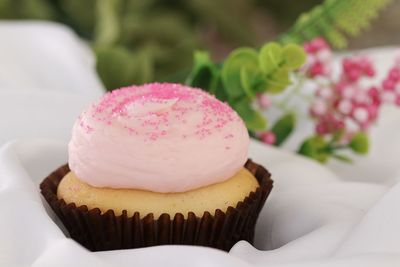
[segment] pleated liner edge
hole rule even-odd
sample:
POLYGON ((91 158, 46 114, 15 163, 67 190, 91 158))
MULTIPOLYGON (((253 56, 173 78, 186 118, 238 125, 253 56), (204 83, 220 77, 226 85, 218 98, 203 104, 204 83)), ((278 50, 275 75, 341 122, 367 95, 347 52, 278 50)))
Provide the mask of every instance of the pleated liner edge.
POLYGON ((202 217, 197 217, 194 213, 189 212, 186 220, 181 212, 174 215, 162 214, 157 220, 152 213, 143 217, 137 212, 129 218, 125 210, 122 215, 116 216, 112 210, 102 213, 99 208, 89 209, 84 205, 78 207, 73 203, 66 204, 64 200, 57 197, 57 187, 63 177, 70 171, 67 164, 60 167, 49 175, 40 185, 41 193, 67 229, 73 239, 91 251, 99 251, 145 247, 159 245, 173 244, 207 246, 229 251, 236 242, 243 240, 253 243, 256 222, 259 214, 272 188, 273 181, 269 172, 263 167, 255 163, 249 159, 244 166, 256 177, 260 185, 255 191, 250 193, 244 200, 238 203, 236 207, 229 207, 225 213, 218 209, 212 214, 206 211, 202 217))

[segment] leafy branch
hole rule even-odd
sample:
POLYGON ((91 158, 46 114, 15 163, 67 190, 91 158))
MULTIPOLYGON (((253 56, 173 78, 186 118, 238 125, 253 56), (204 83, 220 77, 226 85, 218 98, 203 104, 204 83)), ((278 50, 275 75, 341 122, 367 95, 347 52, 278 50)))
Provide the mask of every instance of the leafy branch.
POLYGON ((343 1, 339 0, 325 0, 323 3, 315 7, 310 11, 301 15, 290 29, 278 38, 283 43, 302 43, 322 35, 332 45, 337 48, 343 48, 347 46, 347 39, 346 35, 351 36, 359 35, 360 31, 368 27, 371 20, 377 16, 379 11, 390 3, 393 0, 347 0, 343 1))

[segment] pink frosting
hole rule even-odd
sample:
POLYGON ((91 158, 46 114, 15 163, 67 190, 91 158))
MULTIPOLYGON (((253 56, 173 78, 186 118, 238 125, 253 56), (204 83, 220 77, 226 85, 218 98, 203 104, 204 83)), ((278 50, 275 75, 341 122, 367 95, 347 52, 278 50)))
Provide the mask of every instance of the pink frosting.
POLYGON ((132 86, 119 89, 106 94, 102 99, 83 112, 73 127, 72 138, 69 144, 69 167, 82 180, 95 187, 130 188, 162 192, 183 192, 223 181, 233 176, 244 164, 247 158, 249 139, 247 130, 242 120, 229 106, 203 91, 178 84, 164 83, 153 83, 140 86, 132 86))

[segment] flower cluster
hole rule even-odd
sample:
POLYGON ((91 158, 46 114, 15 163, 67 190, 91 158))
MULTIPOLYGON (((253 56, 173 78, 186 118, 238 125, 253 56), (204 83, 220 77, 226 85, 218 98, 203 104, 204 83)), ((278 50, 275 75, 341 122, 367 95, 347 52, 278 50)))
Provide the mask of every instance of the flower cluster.
POLYGON ((396 64, 392 67, 388 73, 387 77, 383 80, 382 85, 383 93, 382 91, 381 97, 382 101, 389 104, 396 104, 394 105, 400 106, 400 63, 396 61, 396 64))
MULTIPOLYGON (((350 160, 339 151, 343 149, 350 149, 356 153, 363 154, 368 152, 368 131, 377 119, 381 108, 383 104, 392 104, 400 106, 400 60, 391 68, 381 84, 372 85, 371 80, 376 78, 376 73, 373 62, 365 56, 350 56, 342 58, 337 72, 333 67, 334 60, 331 48, 323 38, 317 38, 303 45, 303 47, 307 54, 307 62, 300 70, 299 81, 306 79, 312 81, 316 86, 309 108, 309 113, 314 122, 314 135, 304 141, 298 152, 323 162, 332 157, 342 160, 350 160), (364 82, 370 79, 368 83, 364 82)), ((264 143, 272 145, 280 145, 294 128, 295 118, 290 112, 281 117, 269 130, 261 132, 255 132, 255 136, 264 143)), ((263 93, 257 95, 257 109, 265 111, 273 105, 269 95, 263 93)), ((286 107, 288 101, 279 105, 286 107)), ((296 88, 302 88, 301 81, 296 88)), ((292 90, 294 94, 297 90, 292 90)))
MULTIPOLYGON (((322 149, 323 153, 330 153, 337 156, 335 149, 349 148, 358 153, 365 153, 368 141, 365 134, 378 117, 380 107, 384 104, 395 104, 400 106, 400 65, 398 61, 390 70, 387 76, 381 84, 377 86, 365 85, 362 80, 375 77, 375 70, 371 60, 364 56, 348 57, 344 57, 341 62, 341 67, 339 75, 335 78, 332 72, 333 59, 331 50, 328 44, 321 38, 317 38, 309 42, 304 44, 304 48, 308 55, 308 60, 303 70, 307 77, 314 80, 318 87, 315 92, 314 99, 309 109, 310 114, 315 122, 315 133, 318 138, 320 145, 323 141, 322 149), (360 146, 360 139, 365 142, 364 146, 360 146), (355 140, 357 138, 357 145, 355 145, 355 140)), ((308 143, 307 149, 311 149, 308 143)), ((325 161, 328 157, 323 157, 325 161)))
POLYGON ((323 76, 331 74, 332 51, 330 47, 323 38, 317 38, 312 41, 304 44, 303 48, 307 54, 307 61, 304 67, 309 77, 313 78, 319 76, 323 76))
POLYGON ((329 79, 327 83, 321 85, 321 88, 316 90, 315 101, 311 106, 310 113, 316 121, 316 133, 322 135, 335 133, 338 130, 344 130, 349 134, 354 132, 367 130, 370 125, 376 120, 380 103, 380 91, 375 87, 364 88, 359 81, 365 77, 373 77, 375 72, 371 63, 367 58, 344 58, 342 64, 342 72, 338 81, 334 82, 329 79))

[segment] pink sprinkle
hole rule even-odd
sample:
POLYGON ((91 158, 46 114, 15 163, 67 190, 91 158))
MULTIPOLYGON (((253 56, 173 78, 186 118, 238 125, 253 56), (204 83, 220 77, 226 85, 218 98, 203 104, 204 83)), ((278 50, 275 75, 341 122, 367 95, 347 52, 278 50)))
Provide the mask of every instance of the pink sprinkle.
MULTIPOLYGON (((177 123, 184 124, 188 123, 187 118, 193 119, 191 114, 197 112, 203 116, 195 119, 196 135, 199 138, 204 138, 216 131, 220 132, 228 123, 242 121, 228 104, 221 102, 213 96, 199 89, 193 88, 178 84, 164 83, 151 83, 146 85, 124 87, 107 93, 97 104, 92 105, 90 116, 98 122, 110 125, 117 121, 116 125, 120 125, 131 134, 139 135, 139 133, 131 127, 142 127, 145 132, 148 132, 146 140, 154 141, 167 135, 170 127, 177 123), (166 103, 166 100, 173 100, 168 102, 173 104, 164 109, 163 105, 145 105, 148 103, 166 103), (143 111, 137 112, 143 106, 143 111)), ((88 132, 94 130, 88 128, 88 132)), ((232 138, 229 135, 225 138, 232 138)), ((181 137, 186 138, 186 134, 181 137)))
POLYGON ((233 134, 229 134, 227 135, 223 138, 228 139, 233 138, 235 136, 233 134))

